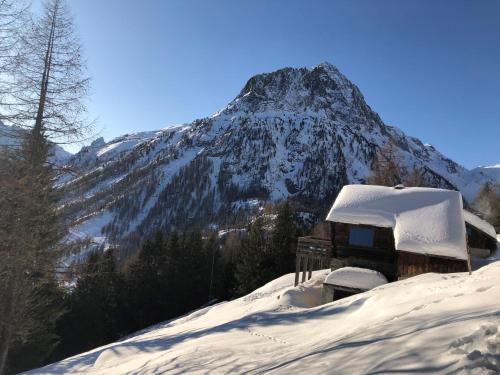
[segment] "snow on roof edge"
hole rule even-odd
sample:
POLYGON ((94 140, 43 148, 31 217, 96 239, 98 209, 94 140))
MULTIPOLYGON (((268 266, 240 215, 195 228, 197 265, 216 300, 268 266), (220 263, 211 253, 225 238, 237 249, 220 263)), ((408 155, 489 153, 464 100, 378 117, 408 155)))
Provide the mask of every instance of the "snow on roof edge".
POLYGON ((463 212, 462 199, 460 192, 452 190, 416 187, 399 189, 389 187, 370 185, 345 185, 339 194, 325 220, 355 224, 362 224, 380 227, 392 227, 395 241, 395 250, 431 255, 455 258, 463 260, 467 259, 465 224, 463 212))
POLYGON ((465 209, 463 210, 464 218, 465 222, 469 224, 488 235, 494 239, 496 239, 497 234, 493 226, 488 222, 471 212, 465 209))

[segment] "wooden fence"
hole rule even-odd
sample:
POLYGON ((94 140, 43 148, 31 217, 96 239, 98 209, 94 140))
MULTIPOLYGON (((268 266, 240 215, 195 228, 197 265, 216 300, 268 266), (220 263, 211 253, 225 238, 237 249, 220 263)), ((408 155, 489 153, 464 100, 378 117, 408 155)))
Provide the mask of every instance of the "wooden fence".
POLYGON ((295 287, 299 282, 299 276, 302 269, 302 275, 301 282, 305 282, 306 280, 310 279, 314 270, 318 270, 331 267, 330 265, 332 254, 332 244, 331 240, 313 237, 299 237, 298 241, 296 257, 295 287))

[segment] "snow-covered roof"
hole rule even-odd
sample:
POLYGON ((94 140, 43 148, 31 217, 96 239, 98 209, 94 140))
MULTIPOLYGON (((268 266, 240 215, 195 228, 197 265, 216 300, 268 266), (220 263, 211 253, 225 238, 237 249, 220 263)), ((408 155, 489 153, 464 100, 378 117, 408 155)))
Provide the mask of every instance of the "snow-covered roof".
POLYGON ((386 278, 379 272, 373 270, 354 267, 344 267, 333 271, 326 277, 324 283, 333 285, 365 290, 369 290, 388 282, 386 278))
POLYGON ((385 227, 392 227, 393 229, 396 250, 425 254, 467 259, 465 224, 464 220, 461 193, 449 190, 417 187, 397 189, 390 187, 367 185, 345 185, 339 194, 326 219, 329 221, 385 227))
POLYGON ((463 211, 465 222, 471 225, 485 233, 495 239, 496 237, 496 233, 494 228, 491 224, 469 211, 465 210, 463 211))

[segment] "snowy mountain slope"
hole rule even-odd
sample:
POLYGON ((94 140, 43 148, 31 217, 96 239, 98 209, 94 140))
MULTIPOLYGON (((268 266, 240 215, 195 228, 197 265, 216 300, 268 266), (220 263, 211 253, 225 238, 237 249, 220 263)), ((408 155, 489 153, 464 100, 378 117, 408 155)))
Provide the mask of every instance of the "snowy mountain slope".
POLYGON ((294 200, 302 210, 323 215, 344 183, 362 183, 371 173, 374 156, 380 148, 392 143, 400 160, 408 171, 415 167, 423 168, 425 180, 433 186, 462 189, 467 199, 473 199, 481 183, 494 180, 490 175, 469 171, 442 155, 435 149, 393 127, 385 125, 378 115, 368 106, 358 88, 330 64, 324 63, 312 68, 285 68, 272 73, 256 75, 249 80, 238 96, 223 109, 211 117, 197 120, 190 124, 156 131, 124 135, 106 144, 101 138, 71 158, 71 166, 82 171, 79 177, 65 176, 59 183, 65 194, 64 211, 80 232, 79 224, 90 227, 111 240, 129 243, 158 228, 166 230, 181 229, 194 225, 213 226, 241 225, 267 201, 275 201, 286 198, 294 200))
POLYGON ((463 179, 460 186, 463 186, 462 189, 464 196, 475 196, 480 189, 486 181, 494 182, 500 191, 500 164, 496 165, 483 167, 477 167, 469 171, 462 177, 463 179))
POLYGON ((378 287, 367 292, 321 306, 321 283, 328 271, 317 271, 306 284, 293 287, 293 274, 286 275, 239 299, 198 310, 187 316, 152 327, 122 341, 107 345, 31 372, 36 374, 81 373, 103 374, 204 373, 248 373, 317 374, 324 373, 347 374, 415 373, 494 374, 500 370, 500 263, 495 262, 474 272, 470 277, 467 273, 447 274, 426 274, 378 287))
MULTIPOLYGON (((22 134, 24 130, 19 127, 15 126, 8 126, 4 124, 0 120, 0 147, 4 146, 11 147, 16 147, 20 145, 20 141, 22 134)), ((51 153, 50 157, 51 161, 58 165, 63 165, 71 158, 72 154, 68 152, 58 145, 54 144, 50 152, 51 153)))

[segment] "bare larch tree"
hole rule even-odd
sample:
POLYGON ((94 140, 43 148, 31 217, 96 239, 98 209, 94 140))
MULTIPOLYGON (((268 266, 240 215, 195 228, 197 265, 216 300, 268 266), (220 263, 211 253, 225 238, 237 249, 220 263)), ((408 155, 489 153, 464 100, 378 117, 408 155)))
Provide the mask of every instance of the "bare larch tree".
POLYGON ((2 107, 8 115, 9 122, 25 129, 22 145, 17 152, 3 153, 0 163, 0 197, 2 208, 0 215, 0 235, 2 264, 0 270, 0 374, 5 372, 9 349, 14 342, 22 341, 32 333, 37 323, 33 313, 41 302, 37 292, 45 283, 52 282, 64 247, 60 245, 64 232, 57 212, 53 170, 48 161, 50 142, 65 143, 81 139, 89 128, 85 116, 85 100, 90 81, 85 76, 85 63, 82 57, 82 48, 74 29, 73 21, 63 0, 49 0, 44 3, 43 12, 39 18, 31 20, 21 36, 15 59, 17 66, 11 80, 15 89, 5 94, 7 98, 2 107))

